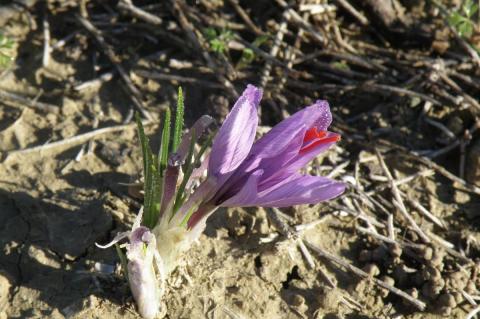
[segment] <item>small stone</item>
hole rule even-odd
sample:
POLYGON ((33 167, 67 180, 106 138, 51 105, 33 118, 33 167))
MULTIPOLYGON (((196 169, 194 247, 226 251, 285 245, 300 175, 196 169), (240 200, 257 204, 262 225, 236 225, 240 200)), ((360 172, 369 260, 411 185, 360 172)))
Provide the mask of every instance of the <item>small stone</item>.
POLYGON ((395 280, 395 282, 397 282, 399 286, 405 286, 409 284, 412 279, 414 280, 415 276, 417 275, 417 271, 416 270, 407 268, 404 264, 399 264, 401 265, 396 265, 393 270, 392 275, 395 280))
POLYGON ((291 301, 291 305, 295 307, 300 307, 304 305, 305 303, 305 298, 302 296, 298 294, 294 294, 291 301))
POLYGON ((391 245, 390 246, 390 251, 389 251, 392 257, 397 258, 401 256, 402 254, 402 249, 400 245, 398 244, 393 244, 391 245))
POLYGON ((425 247, 419 252, 422 258, 428 261, 432 259, 433 255, 433 250, 432 248, 427 246, 428 247, 425 247))
POLYGON ((443 250, 439 249, 435 249, 433 252, 433 255, 430 261, 432 266, 437 266, 437 268, 443 264, 443 260, 445 256, 445 252, 443 250))
POLYGON ((336 311, 337 309, 338 303, 340 302, 341 298, 341 294, 339 290, 337 289, 332 289, 324 291, 324 293, 319 295, 318 302, 321 309, 326 312, 331 311, 336 311))
POLYGON ((434 300, 440 292, 441 292, 445 285, 445 283, 443 279, 441 279, 441 280, 437 282, 428 281, 422 285, 422 295, 431 300, 434 300))
POLYGON ((442 276, 440 271, 436 268, 430 266, 426 266, 422 271, 423 276, 424 280, 428 281, 437 282, 442 279, 442 276))
POLYGON ((456 300, 454 295, 449 293, 444 293, 440 295, 437 302, 440 307, 450 307, 454 308, 457 304, 456 300))
POLYGON ((467 279, 466 274, 461 271, 457 271, 452 273, 448 275, 449 288, 452 288, 458 290, 462 290, 466 287, 468 278, 467 279))
POLYGON ((374 277, 378 276, 380 274, 380 270, 376 264, 372 264, 372 263, 364 266, 363 269, 365 272, 369 274, 369 276, 374 277))

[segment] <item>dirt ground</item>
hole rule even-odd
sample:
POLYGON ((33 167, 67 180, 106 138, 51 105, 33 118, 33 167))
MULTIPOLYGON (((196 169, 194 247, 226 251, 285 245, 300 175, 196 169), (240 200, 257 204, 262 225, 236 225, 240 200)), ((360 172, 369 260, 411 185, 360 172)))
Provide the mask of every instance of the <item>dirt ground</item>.
POLYGON ((480 47, 480 29, 477 15, 471 34, 463 35, 447 24, 449 12, 459 11, 462 1, 391 1, 392 7, 380 1, 249 1, 223 0, 207 1, 22 1, 0 1, 0 33, 12 40, 13 46, 0 51, 13 59, 0 68, 0 318, 139 318, 129 288, 122 274, 115 249, 99 249, 94 244, 109 242, 118 232, 129 229, 141 204, 123 185, 139 179, 142 169, 141 152, 131 114, 138 111, 152 120, 146 127, 155 149, 159 142, 159 121, 165 108, 175 103, 177 86, 182 85, 186 96, 186 128, 202 114, 211 114, 220 124, 237 96, 249 82, 265 88, 261 109, 261 132, 316 99, 328 99, 335 117, 332 130, 342 134, 342 142, 310 164, 309 173, 333 176, 350 184, 344 196, 324 204, 282 209, 290 226, 313 224, 298 236, 353 266, 353 270, 310 249, 313 266, 302 252, 297 239, 281 235, 263 208, 238 208, 218 211, 209 219, 207 229, 170 278, 162 309, 164 318, 465 318, 480 303, 480 138, 479 134, 480 60, 473 46, 480 47), (412 299, 378 286, 378 281, 396 287, 412 299), (411 299, 425 305, 415 307, 411 299))

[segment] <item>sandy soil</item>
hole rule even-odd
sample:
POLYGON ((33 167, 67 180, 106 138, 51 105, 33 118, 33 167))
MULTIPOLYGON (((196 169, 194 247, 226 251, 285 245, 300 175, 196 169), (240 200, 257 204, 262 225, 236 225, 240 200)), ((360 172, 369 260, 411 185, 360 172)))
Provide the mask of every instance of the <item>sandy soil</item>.
MULTIPOLYGON (((73 22, 75 6, 52 4, 50 23, 54 41, 76 32, 68 44, 52 52, 49 66, 42 67, 42 7, 30 8, 30 16, 21 15, 10 19, 1 31, 15 40, 14 63, 0 75, 0 89, 56 106, 54 111, 39 110, 7 99, 0 101, 0 150, 4 156, 0 168, 0 318, 138 318, 130 291, 122 275, 115 249, 100 250, 93 244, 107 242, 117 233, 130 228, 140 204, 123 184, 137 180, 142 169, 141 153, 134 125, 97 137, 94 142, 69 143, 61 147, 23 153, 11 152, 65 139, 101 127, 122 124, 131 109, 131 100, 120 77, 79 92, 73 89, 75 85, 90 80, 111 69, 111 64, 98 50, 89 34, 73 22)), ((209 220, 207 229, 169 280, 164 302, 165 318, 463 318, 473 308, 459 291, 478 297, 477 278, 480 236, 478 218, 480 203, 477 195, 464 191, 438 173, 431 173, 414 179, 400 188, 446 224, 443 230, 412 208, 412 215, 420 226, 453 243, 455 251, 462 251, 473 264, 467 263, 433 244, 414 249, 394 247, 359 232, 362 221, 341 211, 349 200, 355 210, 371 213, 367 202, 353 203, 358 198, 353 190, 329 205, 302 206, 284 210, 291 218, 290 225, 299 225, 321 219, 321 223, 303 233, 304 238, 383 280, 394 280, 395 286, 417 297, 428 305, 423 313, 393 294, 313 253, 315 266, 311 268, 294 240, 279 235, 263 209, 238 209, 219 210, 209 220), (326 273, 338 287, 331 289, 321 273, 326 273), (454 305, 446 299, 456 297, 454 305)), ((326 175, 336 166, 349 161, 336 177, 384 175, 372 151, 363 149, 352 138, 356 133, 379 129, 381 137, 413 149, 438 149, 438 129, 419 129, 416 122, 422 108, 415 99, 397 97, 387 101, 380 95, 346 93, 330 100, 339 130, 346 126, 343 119, 370 112, 371 106, 380 103, 392 106, 373 110, 374 115, 349 124, 355 131, 343 131, 344 140, 327 154, 315 161, 309 169, 326 175)), ((163 67, 175 58, 190 61, 169 45, 150 43, 147 34, 137 40, 131 33, 120 39, 113 29, 125 27, 120 23, 108 28, 118 55, 123 62, 150 68, 157 64, 163 67), (154 59, 143 58, 145 51, 158 53, 154 59), (157 44, 161 50, 149 50, 157 44)), ((185 83, 188 126, 199 114, 208 113, 221 120, 234 99, 223 90, 185 83)), ((163 108, 174 102, 177 83, 143 78, 131 73, 132 82, 142 91, 147 108, 156 119, 163 108)), ((386 157, 388 166, 398 179, 428 170, 426 166, 406 159, 393 152, 386 157)), ((334 96, 311 89, 301 97, 297 89, 285 109, 291 112, 317 98, 334 96)), ((397 210, 394 221, 400 237, 409 243, 421 242, 397 210)), ((469 117, 452 111, 447 105, 440 105, 432 117, 445 123, 469 117)), ((268 101, 263 104, 262 120, 265 127, 279 121, 279 114, 268 101)), ((386 180, 373 182, 364 190, 378 192, 392 203, 386 180)), ((458 160, 458 152, 439 159, 438 163, 455 172, 458 160)), ((147 130, 154 144, 158 146, 159 126, 151 125, 147 130)), ((235 83, 239 91, 247 81, 259 81, 260 67, 253 79, 241 79, 235 83)), ((90 3, 88 8, 94 14, 106 14, 101 7, 90 3)), ((192 57, 197 74, 202 74, 201 65, 192 57)), ((386 221, 385 216, 375 212, 376 218, 386 221)), ((478 91, 471 90, 473 96, 478 98, 478 91)), ((273 92, 266 89, 267 100, 273 92)))

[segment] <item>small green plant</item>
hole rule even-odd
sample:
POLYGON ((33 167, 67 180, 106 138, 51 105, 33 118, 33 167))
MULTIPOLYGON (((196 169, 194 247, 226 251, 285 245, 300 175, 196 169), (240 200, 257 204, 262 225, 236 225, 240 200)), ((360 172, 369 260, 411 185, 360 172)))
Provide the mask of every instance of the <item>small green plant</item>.
POLYGON ((13 40, 0 33, 0 68, 8 66, 13 60, 13 58, 11 52, 14 43, 13 40))
POLYGON ((218 31, 215 29, 211 27, 204 29, 204 34, 209 43, 211 51, 212 51, 218 54, 225 54, 228 49, 228 43, 233 40, 234 34, 231 30, 225 29, 218 31))
MULTIPOLYGON (((237 69, 240 69, 250 64, 255 60, 256 56, 255 52, 252 49, 248 48, 244 48, 241 55, 240 59, 237 64, 237 69)), ((257 37, 252 44, 253 46, 258 47, 259 47, 269 39, 269 35, 264 35, 257 37)))
POLYGON ((475 26, 475 22, 473 21, 475 13, 479 10, 479 5, 472 0, 464 0, 461 6, 458 10, 452 12, 449 17, 448 20, 452 27, 456 29, 460 36, 467 38, 469 38, 472 34, 475 26))

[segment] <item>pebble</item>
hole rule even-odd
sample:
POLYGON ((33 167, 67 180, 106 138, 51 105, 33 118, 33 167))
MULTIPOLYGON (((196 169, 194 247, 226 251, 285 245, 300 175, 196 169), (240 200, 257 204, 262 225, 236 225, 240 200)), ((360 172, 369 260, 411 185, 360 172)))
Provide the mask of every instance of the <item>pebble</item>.
POLYGON ((390 251, 389 251, 392 257, 397 258, 401 256, 403 251, 400 245, 398 244, 394 244, 390 245, 390 251))
POLYGON ((435 282, 433 281, 428 281, 422 285, 422 295, 431 300, 435 299, 440 292, 441 292, 445 285, 445 281, 443 279, 439 279, 441 280, 435 282))
POLYGON ((378 276, 380 274, 380 270, 378 266, 375 264, 370 263, 370 264, 365 265, 363 268, 363 270, 369 274, 369 276, 374 277, 378 276))

